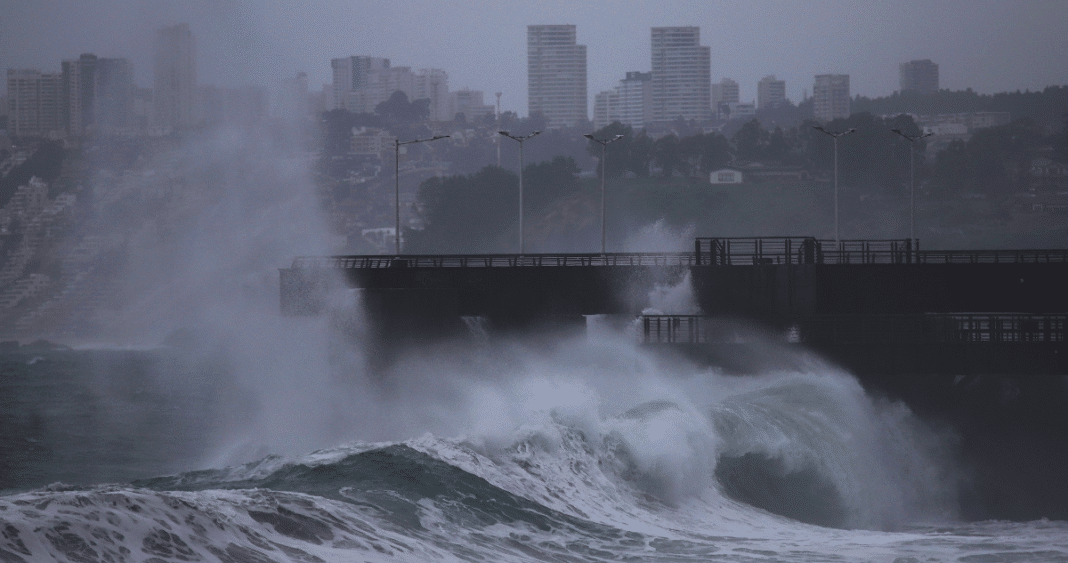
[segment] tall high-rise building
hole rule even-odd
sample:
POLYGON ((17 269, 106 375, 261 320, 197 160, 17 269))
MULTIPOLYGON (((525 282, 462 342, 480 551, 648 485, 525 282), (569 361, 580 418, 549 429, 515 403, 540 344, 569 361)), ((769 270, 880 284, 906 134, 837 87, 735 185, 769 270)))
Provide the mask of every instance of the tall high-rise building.
POLYGON ((615 89, 601 92, 595 96, 594 117, 594 125, 598 130, 616 121, 636 129, 642 129, 650 121, 652 104, 651 83, 651 73, 634 71, 626 73, 625 78, 619 81, 615 89))
POLYGON ((484 92, 479 90, 474 90, 467 88, 461 88, 460 90, 449 93, 449 112, 454 118, 459 114, 463 114, 464 118, 467 122, 472 122, 483 121, 495 115, 495 107, 491 104, 484 104, 484 92))
POLYGON ((730 106, 740 103, 740 88, 738 83, 730 78, 724 77, 720 82, 711 85, 711 107, 716 116, 723 118, 728 118, 730 113, 730 106))
POLYGON ((454 116, 449 114, 449 99, 448 74, 443 69, 420 69, 415 75, 412 95, 412 100, 425 99, 430 101, 429 108, 430 112, 429 119, 433 121, 450 121, 454 116))
POLYGON ((700 29, 696 27, 653 27, 651 31, 651 41, 652 121, 661 122, 671 121, 680 118, 690 120, 708 120, 712 117, 711 96, 711 58, 710 47, 700 45, 700 29))
POLYGON ((390 60, 386 58, 363 56, 352 56, 331 60, 333 97, 331 109, 344 109, 355 112, 365 111, 365 109, 350 107, 353 97, 352 92, 367 88, 371 82, 371 74, 376 71, 384 71, 390 69, 390 60))
POLYGON ((368 75, 368 80, 366 85, 356 89, 350 97, 350 111, 374 113, 379 104, 388 100, 397 91, 403 92, 410 102, 414 98, 415 76, 410 67, 402 67, 393 66, 384 69, 372 70, 368 75))
POLYGON ((197 113, 195 102, 197 97, 195 41, 188 24, 183 23, 174 26, 161 28, 157 34, 154 62, 153 99, 155 124, 164 127, 179 127, 193 124, 197 113))
POLYGON ((621 80, 617 88, 619 95, 619 120, 624 124, 636 129, 644 128, 652 118, 652 73, 632 71, 626 73, 625 78, 621 80))
POLYGON ((113 132, 129 127, 134 84, 132 62, 123 58, 99 58, 92 54, 82 54, 79 59, 62 62, 63 97, 62 118, 64 128, 70 135, 81 136, 91 129, 113 132))
POLYGON ((911 61, 899 64, 900 80, 900 88, 901 92, 910 91, 927 94, 937 92, 939 88, 939 72, 938 65, 929 59, 911 61))
POLYGON ((576 44, 576 25, 529 25, 527 29, 528 51, 528 114, 540 113, 546 118, 549 129, 575 125, 589 119, 587 92, 587 61, 586 46, 576 44))
POLYGON ((7 69, 8 132, 17 136, 46 136, 61 135, 64 129, 62 120, 63 108, 63 77, 61 73, 42 73, 38 70, 26 69, 7 69))
POLYGON ((96 62, 95 75, 94 123, 99 131, 112 131, 126 129, 133 127, 132 119, 134 93, 135 89, 133 65, 130 60, 123 58, 98 58, 96 62))
POLYGON ((63 84, 62 88, 63 106, 61 112, 64 128, 70 135, 77 136, 83 135, 87 127, 91 126, 94 120, 95 76, 97 57, 92 54, 83 54, 76 60, 62 61, 62 68, 63 84))
POLYGON ((309 89, 307 72, 299 72, 292 78, 287 78, 282 81, 275 109, 275 114, 293 124, 303 125, 312 112, 312 106, 309 89))
POLYGON ((777 80, 774 75, 767 75, 758 82, 757 89, 757 108, 762 109, 777 107, 786 101, 786 89, 784 80, 777 80))
POLYGON ((813 104, 814 118, 819 121, 829 121, 834 119, 850 117, 850 96, 849 75, 837 74, 826 74, 824 75, 816 75, 813 90, 813 104))
POLYGON ((616 121, 621 121, 620 110, 620 95, 618 89, 614 89, 601 92, 595 95, 593 118, 594 129, 601 129, 616 121))

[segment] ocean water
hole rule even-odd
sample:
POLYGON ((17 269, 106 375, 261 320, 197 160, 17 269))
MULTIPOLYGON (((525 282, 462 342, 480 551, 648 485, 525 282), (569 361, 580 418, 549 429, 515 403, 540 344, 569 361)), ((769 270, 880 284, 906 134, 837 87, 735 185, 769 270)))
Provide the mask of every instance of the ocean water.
POLYGON ((963 522, 956 515, 957 468, 945 453, 954 436, 920 422, 905 406, 868 397, 854 378, 810 357, 799 358, 796 369, 741 378, 648 354, 621 336, 497 342, 481 338, 408 350, 385 372, 368 373, 366 356, 376 351, 352 345, 353 326, 342 339, 297 337, 330 324, 308 321, 288 337, 252 347, 239 342, 150 349, 84 349, 0 354, 0 562, 138 562, 524 561, 1068 562, 1068 521, 963 522))

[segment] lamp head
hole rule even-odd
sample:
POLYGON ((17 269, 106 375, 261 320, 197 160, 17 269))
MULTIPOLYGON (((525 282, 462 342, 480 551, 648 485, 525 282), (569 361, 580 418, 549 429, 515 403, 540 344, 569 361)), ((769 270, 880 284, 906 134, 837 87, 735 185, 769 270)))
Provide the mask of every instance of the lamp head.
POLYGON ((499 134, 502 135, 506 136, 510 136, 508 131, 499 131, 499 134))
POLYGON ((596 140, 592 134, 584 134, 583 136, 591 140, 597 141, 596 140))

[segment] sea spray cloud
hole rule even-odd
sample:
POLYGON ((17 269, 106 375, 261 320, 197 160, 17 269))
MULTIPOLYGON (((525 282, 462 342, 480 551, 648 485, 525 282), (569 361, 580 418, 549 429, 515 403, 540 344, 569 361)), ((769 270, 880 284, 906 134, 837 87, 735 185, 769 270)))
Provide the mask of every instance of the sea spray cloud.
MULTIPOLYGON (((617 480, 673 506, 685 504, 716 490, 714 471, 720 455, 755 452, 784 459, 789 470, 813 463, 857 506, 870 506, 873 516, 854 509, 856 525, 881 526, 900 480, 893 480, 907 470, 866 470, 876 464, 898 467, 908 457, 868 452, 852 446, 880 440, 876 410, 848 375, 810 373, 770 375, 745 383, 681 362, 662 362, 619 334, 605 333, 590 339, 517 339, 486 342, 443 341, 407 350, 389 369, 373 373, 361 359, 368 350, 358 292, 340 289, 329 314, 319 318, 283 318, 278 311, 276 270, 298 254, 329 253, 328 235, 318 212, 305 165, 298 159, 283 158, 259 140, 231 131, 186 148, 181 171, 194 180, 187 196, 206 212, 153 220, 152 228, 139 226, 135 216, 129 226, 136 244, 127 279, 131 297, 119 324, 142 334, 163 335, 181 326, 192 329, 200 341, 187 352, 220 358, 219 377, 231 377, 240 391, 218 407, 233 414, 222 433, 223 444, 207 465, 224 465, 272 453, 292 454, 349 440, 405 440, 420 435, 457 436, 497 459, 520 446, 556 464, 554 454, 578 443, 606 462, 605 480, 617 480), (716 424, 729 414, 745 419, 758 410, 766 416, 765 427, 753 424, 750 434, 731 434, 716 424), (800 388, 816 397, 807 403, 792 395, 800 388), (805 422, 811 432, 797 432, 796 422, 805 422)), ((666 312, 686 313, 686 282, 662 291, 666 312)), ((902 448, 910 448, 910 437, 901 437, 902 448)))
POLYGON ((547 464, 566 463, 577 449, 592 453, 608 480, 617 480, 675 507, 691 503, 721 488, 714 475, 720 458, 756 455, 772 460, 782 469, 779 478, 809 472, 838 496, 844 512, 838 526, 887 529, 914 518, 943 518, 954 510, 954 485, 946 458, 938 452, 944 438, 926 428, 900 404, 876 401, 866 395, 854 378, 830 366, 801 361, 808 371, 784 371, 744 377, 728 376, 681 362, 659 360, 620 335, 602 335, 591 340, 525 341, 496 342, 472 350, 458 344, 404 358, 386 376, 388 391, 366 390, 380 401, 375 414, 365 412, 352 431, 362 439, 399 440, 429 432, 436 437, 456 436, 491 459, 536 458, 547 464))

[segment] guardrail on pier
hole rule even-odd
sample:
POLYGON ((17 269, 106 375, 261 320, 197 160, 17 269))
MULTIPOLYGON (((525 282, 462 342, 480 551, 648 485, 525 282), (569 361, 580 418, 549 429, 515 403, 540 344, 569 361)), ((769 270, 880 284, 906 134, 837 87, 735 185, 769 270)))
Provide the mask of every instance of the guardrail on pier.
MULTIPOLYGON (((801 319, 786 330, 782 338, 789 342, 813 344, 928 343, 1020 343, 1045 342, 1064 343, 1068 334, 1068 314, 1048 314, 1042 315, 1007 313, 953 313, 948 314, 896 315, 824 315, 801 319)), ((642 342, 648 344, 698 344, 732 342, 739 337, 730 324, 716 318, 694 315, 642 315, 642 342)))
POLYGON ((320 268, 343 269, 372 268, 481 268, 504 267, 559 267, 584 266, 696 266, 694 254, 687 252, 673 253, 546 254, 531 254, 523 255, 501 254, 467 255, 413 255, 393 256, 373 255, 351 256, 327 256, 323 257, 305 256, 294 258, 292 268, 320 268))
POLYGON ((811 237, 759 237, 755 238, 695 238, 695 262, 699 265, 817 264, 983 264, 1006 263, 1068 263, 1068 249, 976 250, 920 250, 919 239, 851 240, 821 240, 811 237))
POLYGON ((813 264, 899 264, 912 263, 917 260, 919 241, 910 239, 864 240, 842 240, 838 241, 820 240, 813 237, 759 237, 755 238, 695 238, 695 261, 702 265, 813 264))
POLYGON ((812 237, 759 237, 755 238, 696 238, 693 252, 651 253, 583 253, 559 254, 401 255, 300 256, 294 259, 292 267, 296 269, 323 268, 338 269, 391 268, 405 267, 424 268, 558 267, 587 266, 705 266, 805 264, 958 264, 1035 263, 1068 263, 1068 249, 982 250, 919 250, 919 241, 911 239, 821 241, 812 237))

